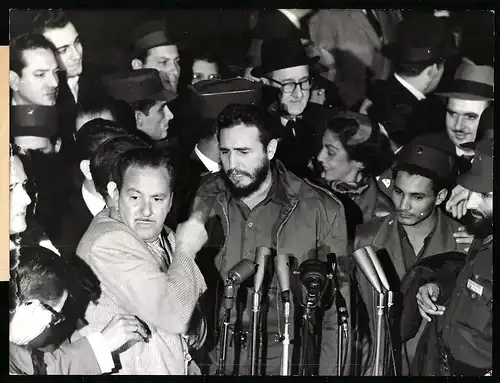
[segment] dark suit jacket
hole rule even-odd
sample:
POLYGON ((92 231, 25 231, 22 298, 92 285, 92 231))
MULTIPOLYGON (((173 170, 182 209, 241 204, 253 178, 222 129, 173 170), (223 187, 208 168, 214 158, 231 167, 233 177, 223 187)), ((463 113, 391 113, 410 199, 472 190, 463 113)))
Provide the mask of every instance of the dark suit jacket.
POLYGON ((77 247, 80 240, 92 221, 94 217, 88 208, 83 198, 81 187, 73 192, 69 199, 69 205, 63 214, 60 221, 61 227, 60 233, 58 238, 54 238, 52 242, 58 249, 63 257, 69 256, 70 257, 74 255, 77 247))
POLYGON ((425 99, 420 101, 410 92, 393 76, 385 81, 377 81, 369 88, 368 97, 374 104, 368 109, 368 115, 376 121, 382 124, 387 131, 391 139, 399 146, 404 145, 419 135, 444 131, 445 111, 444 104, 432 95, 428 95, 425 99))

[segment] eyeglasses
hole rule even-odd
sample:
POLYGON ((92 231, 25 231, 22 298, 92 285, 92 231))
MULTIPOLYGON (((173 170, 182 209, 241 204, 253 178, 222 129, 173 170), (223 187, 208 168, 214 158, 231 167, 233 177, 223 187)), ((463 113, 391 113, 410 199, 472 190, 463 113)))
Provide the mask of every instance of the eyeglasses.
POLYGON ((206 80, 220 80, 221 78, 221 76, 216 74, 212 74, 207 76, 203 76, 205 75, 199 73, 195 73, 194 75, 193 73, 193 80, 199 81, 206 80))
POLYGON ((308 78, 300 82, 292 82, 286 83, 284 84, 275 80, 271 78, 269 78, 269 80, 281 86, 282 88, 283 93, 293 93, 298 85, 299 87, 300 85, 301 90, 310 90, 312 85, 310 79, 311 78, 308 78))
POLYGON ((62 313, 58 312, 55 310, 49 305, 45 303, 40 301, 40 304, 47 310, 51 313, 53 317, 51 322, 49 323, 49 327, 52 327, 57 325, 64 321, 66 319, 64 315, 62 313))

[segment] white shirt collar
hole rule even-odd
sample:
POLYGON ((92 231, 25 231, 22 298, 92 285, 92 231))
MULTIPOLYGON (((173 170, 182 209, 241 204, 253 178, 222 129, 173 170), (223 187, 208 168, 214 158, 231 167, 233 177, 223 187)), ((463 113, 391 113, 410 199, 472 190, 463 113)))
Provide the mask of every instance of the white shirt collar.
POLYGON ((196 154, 204 165, 211 173, 215 173, 219 171, 220 171, 220 165, 216 162, 206 156, 198 149, 198 145, 196 145, 194 149, 196 154))
POLYGON ((72 93, 76 102, 78 101, 78 84, 79 76, 73 76, 75 77, 68 78, 67 81, 68 86, 72 93))
POLYGON ((458 146, 455 146, 457 156, 461 157, 465 155, 466 153, 465 151, 458 146))
POLYGON ((104 200, 95 196, 92 194, 82 185, 82 189, 81 190, 83 199, 87 207, 93 216, 95 216, 104 209, 105 205, 106 205, 104 200))
POLYGON ((279 11, 287 17, 290 21, 293 24, 299 29, 301 28, 300 24, 300 20, 296 15, 289 11, 285 9, 278 9, 278 11, 279 11))
POLYGON ((397 80, 399 82, 411 93, 420 101, 426 98, 426 96, 412 85, 398 75, 399 74, 394 73, 394 76, 397 80))

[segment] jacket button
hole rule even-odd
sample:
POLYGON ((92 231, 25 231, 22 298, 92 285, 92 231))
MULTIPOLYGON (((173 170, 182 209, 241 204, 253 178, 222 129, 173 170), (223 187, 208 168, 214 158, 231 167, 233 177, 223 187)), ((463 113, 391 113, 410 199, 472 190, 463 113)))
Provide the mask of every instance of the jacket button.
POLYGON ((471 296, 472 299, 474 299, 478 296, 477 295, 476 293, 472 293, 471 296))
POLYGON ((249 228, 252 228, 253 227, 253 223, 251 222, 249 222, 248 225, 249 228))

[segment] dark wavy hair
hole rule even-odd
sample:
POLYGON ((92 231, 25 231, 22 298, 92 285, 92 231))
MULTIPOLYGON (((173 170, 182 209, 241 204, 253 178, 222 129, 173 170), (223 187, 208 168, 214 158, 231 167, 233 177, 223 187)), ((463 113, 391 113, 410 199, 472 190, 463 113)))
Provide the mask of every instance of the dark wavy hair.
POLYGON ((361 163, 365 166, 361 171, 364 176, 376 176, 390 168, 394 161, 394 154, 391 148, 389 138, 382 133, 378 124, 370 120, 368 116, 357 113, 342 113, 329 119, 326 129, 330 131, 336 135, 347 153, 350 159, 361 163), (371 133, 363 140, 356 138, 361 128, 361 124, 371 126, 371 133))

